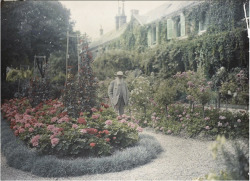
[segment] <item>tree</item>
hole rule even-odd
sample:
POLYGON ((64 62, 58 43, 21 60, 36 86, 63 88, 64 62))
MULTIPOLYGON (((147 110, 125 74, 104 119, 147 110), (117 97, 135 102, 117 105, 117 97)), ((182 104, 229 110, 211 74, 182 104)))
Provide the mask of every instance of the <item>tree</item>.
POLYGON ((34 55, 44 55, 48 60, 52 52, 61 50, 65 51, 66 37, 66 32, 68 28, 71 32, 73 24, 70 20, 70 11, 63 7, 60 2, 26 1, 24 2, 4 2, 1 7, 2 13, 2 61, 1 72, 2 80, 5 81, 6 77, 6 69, 8 66, 17 67, 21 64, 28 64, 33 65, 33 59, 34 55))

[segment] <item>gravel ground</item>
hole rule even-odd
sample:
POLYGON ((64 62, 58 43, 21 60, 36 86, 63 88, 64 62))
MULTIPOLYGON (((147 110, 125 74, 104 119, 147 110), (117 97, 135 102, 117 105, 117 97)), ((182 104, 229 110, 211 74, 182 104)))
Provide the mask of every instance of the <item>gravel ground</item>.
MULTIPOLYGON (((147 130, 143 132, 153 136, 158 140, 162 146, 164 150, 158 157, 149 163, 145 165, 137 167, 131 170, 127 170, 119 172, 102 174, 89 175, 85 175, 77 177, 57 178, 44 178, 33 175, 30 173, 25 172, 9 167, 6 163, 5 157, 1 155, 1 180, 191 180, 195 178, 203 176, 208 173, 212 171, 217 172, 224 169, 223 161, 219 160, 213 160, 211 152, 208 148, 212 141, 204 141, 192 139, 188 139, 166 135, 159 133, 155 133, 151 130, 147 130)), ((232 148, 229 145, 226 146, 230 149, 232 148)))

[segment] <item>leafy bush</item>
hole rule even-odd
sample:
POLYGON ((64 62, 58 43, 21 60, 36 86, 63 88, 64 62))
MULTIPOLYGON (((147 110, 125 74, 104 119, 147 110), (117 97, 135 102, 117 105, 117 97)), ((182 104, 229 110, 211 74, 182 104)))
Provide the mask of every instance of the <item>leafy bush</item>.
POLYGON ((72 155, 70 156, 109 155, 116 149, 124 148, 135 144, 139 140, 138 132, 143 130, 135 123, 129 121, 129 117, 125 115, 122 117, 117 117, 114 111, 106 104, 102 104, 100 108, 92 108, 92 114, 89 112, 81 112, 78 118, 73 118, 69 116, 67 112, 63 111, 65 106, 58 100, 49 100, 40 104, 34 108, 32 108, 29 102, 26 98, 21 99, 13 99, 2 105, 3 116, 11 123, 11 129, 13 129, 15 135, 25 142, 28 146, 36 148, 40 153, 49 154, 54 154, 59 156, 72 155))

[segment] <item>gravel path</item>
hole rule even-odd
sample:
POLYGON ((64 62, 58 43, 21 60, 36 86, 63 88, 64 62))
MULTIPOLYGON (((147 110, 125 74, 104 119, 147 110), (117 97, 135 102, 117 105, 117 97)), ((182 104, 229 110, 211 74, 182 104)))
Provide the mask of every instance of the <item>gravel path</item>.
POLYGON ((87 175, 76 177, 58 178, 60 179, 52 178, 44 178, 33 175, 30 173, 24 172, 7 166, 5 157, 1 156, 1 180, 68 180, 191 180, 195 178, 203 176, 208 173, 212 171, 216 171, 223 170, 225 167, 222 161, 217 161, 212 158, 211 152, 208 148, 212 141, 202 141, 198 140, 181 138, 162 134, 160 133, 155 133, 149 130, 142 132, 154 136, 158 140, 162 146, 164 150, 158 157, 151 162, 145 165, 135 168, 131 170, 127 170, 119 172, 103 174, 87 175))

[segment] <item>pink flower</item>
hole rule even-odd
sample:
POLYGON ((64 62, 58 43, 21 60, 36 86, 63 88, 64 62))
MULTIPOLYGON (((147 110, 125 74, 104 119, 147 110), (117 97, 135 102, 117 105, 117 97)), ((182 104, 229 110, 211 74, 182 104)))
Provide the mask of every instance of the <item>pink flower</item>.
POLYGON ((72 127, 73 128, 78 128, 78 125, 77 124, 73 124, 72 127))
POLYGON ((117 116, 117 119, 120 120, 123 118, 121 116, 117 116))
POLYGON ((85 129, 81 129, 80 132, 84 134, 88 133, 87 132, 87 130, 85 129))
POLYGON ((92 108, 91 110, 92 112, 96 112, 99 111, 95 108, 92 108))
POLYGON ((53 125, 48 125, 47 128, 47 130, 52 131, 54 130, 55 126, 53 125))
POLYGON ((60 123, 65 122, 69 122, 69 118, 68 115, 65 115, 65 116, 58 120, 57 122, 60 123))
POLYGON ((208 126, 206 126, 205 129, 209 130, 211 128, 208 126))
POLYGON ((57 121, 59 119, 57 117, 53 117, 53 119, 52 117, 50 121, 53 123, 57 121))
POLYGON ((101 116, 98 114, 94 115, 92 115, 93 120, 94 119, 97 119, 101 116))
POLYGON ((26 125, 25 123, 25 128, 29 128, 31 126, 28 122, 26 125))
POLYGON ((104 124, 108 125, 112 125, 112 120, 108 120, 104 122, 106 123, 104 124))
POLYGON ((122 119, 118 122, 122 123, 126 123, 128 122, 124 119, 122 119))
POLYGON ((40 138, 40 135, 37 135, 33 137, 30 142, 31 142, 33 146, 38 146, 38 142, 40 138))
POLYGON ((168 130, 167 133, 169 134, 173 131, 170 130, 168 130))
POLYGON ((113 140, 117 139, 115 138, 117 137, 113 137, 113 140))
POLYGON ((239 123, 242 121, 239 119, 236 121, 239 123))
POLYGON ((183 118, 180 118, 180 121, 183 121, 183 118))
POLYGON ((35 130, 33 128, 29 128, 29 132, 33 132, 35 130))
POLYGON ((51 143, 53 147, 54 146, 58 144, 59 142, 59 138, 55 138, 51 139, 51 143))
POLYGON ((160 130, 162 131, 164 128, 165 127, 161 127, 160 130))
POLYGON ((25 129, 24 128, 20 128, 18 129, 19 133, 21 133, 25 132, 25 129))
POLYGON ((218 122, 218 127, 221 127, 222 125, 222 123, 220 122, 218 122))
POLYGON ((210 117, 205 117, 204 120, 206 121, 210 120, 210 117))
POLYGON ((106 138, 106 142, 110 142, 110 138, 106 138))
POLYGON ((185 124, 182 124, 182 127, 185 127, 185 124))
POLYGON ((86 125, 87 123, 85 119, 86 118, 81 117, 79 119, 78 117, 78 122, 79 124, 83 124, 86 125))
POLYGON ((219 116, 219 119, 223 120, 227 118, 224 116, 219 116))
POLYGON ((144 124, 147 124, 147 121, 144 121, 144 124))
POLYGON ((140 132, 144 131, 143 130, 141 127, 137 127, 137 131, 140 132))

